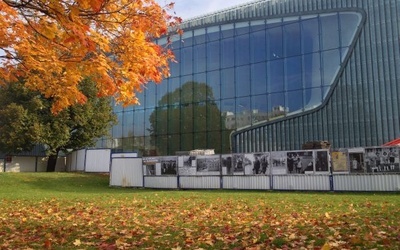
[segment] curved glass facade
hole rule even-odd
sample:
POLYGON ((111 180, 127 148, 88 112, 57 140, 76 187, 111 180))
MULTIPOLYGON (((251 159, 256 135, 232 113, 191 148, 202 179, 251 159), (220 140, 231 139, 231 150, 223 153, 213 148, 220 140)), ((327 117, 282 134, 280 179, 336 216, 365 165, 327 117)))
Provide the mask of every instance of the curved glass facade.
MULTIPOLYGON (((127 108, 116 107, 115 111, 119 119, 119 124, 112 129, 112 140, 104 139, 98 142, 99 147, 113 147, 122 151, 139 151, 144 155, 172 155, 176 152, 202 148, 212 148, 217 153, 227 153, 232 151, 258 151, 270 149, 280 150, 285 148, 277 146, 280 140, 286 141, 286 134, 292 133, 285 128, 269 132, 268 124, 278 124, 282 121, 319 109, 328 102, 347 64, 364 23, 363 18, 365 11, 361 8, 330 8, 321 4, 320 8, 326 8, 319 11, 314 10, 318 5, 303 6, 308 1, 269 1, 263 2, 265 12, 277 12, 270 15, 246 15, 244 8, 237 8, 231 12, 243 10, 243 17, 222 21, 203 21, 198 26, 195 21, 185 27, 183 37, 176 38, 171 45, 178 63, 171 64, 171 76, 158 85, 149 83, 143 93, 138 95, 141 105, 127 108), (298 11, 307 14, 297 15, 289 9, 297 4, 311 11, 298 11), (282 139, 273 139, 275 133, 285 134, 282 139), (277 10, 280 5, 289 7, 277 10), (291 13, 285 15, 285 10, 291 13)), ((302 138, 305 139, 327 139, 322 132, 321 136, 302 138)), ((291 144, 285 149, 296 149, 299 145, 291 144)), ((294 133, 304 133, 304 128, 299 128, 294 133)), ((258 3, 254 3, 254 10, 259 9, 258 3)), ((157 42, 164 45, 166 41, 161 39, 157 42)))

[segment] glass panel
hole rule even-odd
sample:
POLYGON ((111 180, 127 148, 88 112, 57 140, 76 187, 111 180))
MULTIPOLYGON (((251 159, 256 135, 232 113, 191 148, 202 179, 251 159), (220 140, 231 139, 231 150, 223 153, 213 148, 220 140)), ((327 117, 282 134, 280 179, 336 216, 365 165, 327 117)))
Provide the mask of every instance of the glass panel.
POLYGON ((270 119, 274 119, 283 117, 287 113, 287 109, 285 107, 285 98, 284 93, 275 93, 268 95, 269 108, 271 106, 270 119))
POLYGON ((263 20, 255 20, 257 21, 252 21, 250 22, 250 26, 251 32, 259 31, 261 30, 265 30, 265 21, 263 20))
POLYGON ((284 90, 284 61, 281 59, 268 62, 267 66, 268 68, 268 92, 271 93, 276 92, 280 92, 284 90))
POLYGON ((202 149, 207 148, 207 133, 201 132, 199 132, 194 134, 194 149, 202 149))
POLYGON ((181 135, 181 150, 184 151, 189 151, 194 149, 193 146, 193 134, 191 133, 186 133, 181 135))
POLYGON ((218 106, 219 106, 219 102, 212 101, 208 101, 207 104, 207 129, 208 131, 217 130, 217 131, 221 129, 221 112, 218 106))
POLYGON ((224 24, 226 25, 221 25, 221 32, 222 38, 224 38, 233 37, 234 33, 234 25, 232 24, 224 24))
POLYGON ((322 52, 323 65, 322 70, 323 68, 323 85, 331 85, 333 82, 334 78, 335 78, 340 67, 340 52, 337 48, 337 50, 334 50, 322 52))
POLYGON ((236 79, 235 83, 236 91, 236 95, 237 97, 244 96, 249 96, 250 94, 250 86, 251 88, 250 79, 250 67, 246 65, 247 66, 237 67, 236 70, 236 79))
POLYGON ((113 126, 112 131, 112 137, 114 138, 118 138, 122 137, 122 131, 123 117, 123 113, 121 112, 120 112, 116 113, 116 114, 118 122, 118 124, 113 126))
POLYGON ((178 62, 170 62, 169 64, 171 76, 179 76, 180 72, 180 64, 181 60, 180 55, 180 50, 178 49, 174 49, 173 51, 175 58, 175 60, 178 62))
POLYGON ((194 131, 195 133, 199 131, 205 131, 207 127, 206 121, 207 115, 207 109, 206 102, 202 102, 198 103, 195 103, 194 105, 194 109, 193 111, 195 115, 194 118, 194 131))
POLYGON ((341 13, 339 14, 340 22, 341 45, 346 47, 350 45, 352 41, 357 30, 357 26, 360 24, 361 20, 361 14, 357 13, 341 13))
POLYGON ((251 62, 254 63, 264 61, 266 60, 266 44, 267 44, 266 40, 266 36, 265 29, 261 31, 255 32, 251 34, 250 39, 250 46, 251 52, 250 54, 251 58, 251 62))
POLYGON ((303 92, 302 90, 298 90, 296 91, 291 91, 287 92, 286 104, 285 107, 287 107, 287 111, 291 113, 294 112, 298 111, 302 109, 304 105, 303 104, 303 92))
POLYGON ((237 66, 242 65, 249 64, 250 60, 250 56, 249 39, 249 35, 243 35, 241 36, 237 36, 235 39, 235 61, 237 66))
POLYGON ((151 108, 155 107, 156 103, 156 85, 153 83, 148 83, 144 91, 145 95, 145 107, 147 108, 151 108))
POLYGON ((194 129, 193 122, 194 115, 193 112, 193 105, 191 104, 187 104, 189 105, 185 105, 181 106, 181 127, 181 131, 184 133, 189 133, 193 132, 193 127, 194 129))
POLYGON ((227 69, 221 70, 221 96, 223 99, 226 98, 233 98, 235 95, 234 75, 234 70, 231 68, 229 69, 227 69))
POLYGON ((220 53, 219 42, 211 42, 207 44, 207 69, 210 70, 214 70, 219 68, 220 57, 220 53))
POLYGON ((318 19, 316 18, 312 18, 312 19, 301 20, 301 25, 302 33, 301 38, 302 52, 305 54, 313 52, 316 52, 320 50, 320 44, 319 40, 320 36, 319 30, 318 19))
POLYGON ((302 54, 301 53, 301 47, 300 40, 301 42, 300 30, 300 26, 298 22, 293 23, 289 24, 283 26, 284 32, 284 48, 285 56, 288 57, 298 55, 302 54))
POLYGON ((144 126, 145 122, 144 117, 144 110, 135 110, 134 114, 133 112, 134 120, 133 128, 134 130, 134 136, 144 136, 145 132, 144 131, 144 126))
MULTIPOLYGON (((180 118, 181 120, 179 106, 177 105, 173 105, 175 106, 170 106, 168 109, 168 113, 167 115, 168 119, 164 123, 165 125, 167 121, 168 123, 168 134, 178 134, 181 132, 180 129, 180 118)), ((167 112, 167 110, 163 110, 160 112, 167 112)))
POLYGON ((262 113, 266 113, 270 111, 271 110, 268 106, 268 102, 267 95, 265 94, 261 95, 259 95, 253 96, 251 100, 252 100, 252 108, 253 110, 257 110, 262 113))
POLYGON ((285 84, 286 90, 293 90, 302 89, 302 59, 299 55, 299 57, 295 57, 287 58, 285 61, 285 84))
POLYGON ((192 79, 188 78, 184 79, 181 79, 183 80, 181 81, 185 83, 181 86, 180 92, 181 100, 181 104, 186 105, 191 104, 193 101, 193 84, 192 79))
POLYGON ((180 86, 180 82, 179 78, 170 78, 168 82, 169 86, 168 96, 168 104, 171 105, 178 105, 180 102, 180 95, 179 90, 180 86))
POLYGON ((235 59, 234 52, 234 40, 233 38, 229 38, 221 41, 221 66, 222 68, 233 67, 234 65, 234 57, 235 59))
MULTIPOLYGON (((194 45, 193 44, 194 39, 193 36, 193 31, 185 31, 182 36, 182 37, 181 41, 174 42, 173 44, 173 48, 178 48, 175 46, 180 45, 185 46, 185 47, 194 45)), ((179 49, 179 46, 178 47, 179 49)))
POLYGON ((168 155, 175 155, 177 151, 180 151, 180 137, 182 137, 178 134, 173 134, 168 137, 168 155))
POLYGON ((316 107, 322 103, 322 94, 321 87, 317 87, 319 88, 309 88, 305 89, 305 107, 304 105, 305 110, 311 109, 316 107))
POLYGON ((210 88, 211 88, 212 94, 210 92, 209 96, 215 99, 219 99, 221 98, 220 83, 220 72, 218 71, 212 71, 207 73, 207 83, 210 88))
POLYGON ((151 134, 151 133, 155 134, 153 133, 157 132, 152 129, 155 128, 155 123, 154 125, 155 119, 155 109, 146 109, 145 112, 145 135, 147 136, 151 134))
POLYGON ((248 97, 244 97, 246 98, 240 98, 236 99, 236 127, 239 128, 250 125, 252 121, 252 114, 250 98, 248 97))
MULTIPOLYGON (((155 124, 155 134, 156 136, 160 135, 164 135, 167 134, 167 126, 168 112, 166 107, 162 108, 157 108, 156 110, 155 117, 156 115, 155 124)), ((136 127, 136 122, 135 125, 136 127)), ((138 132, 140 132, 139 130, 138 132)))
POLYGON ((251 93, 252 95, 263 94, 267 92, 267 71, 266 73, 267 68, 267 64, 263 62, 262 63, 252 64, 251 67, 251 93))
POLYGON ((283 56, 283 35, 282 28, 283 27, 279 26, 278 27, 270 28, 267 31, 267 56, 268 60, 272 60, 280 58, 284 57, 283 56))
POLYGON ((134 135, 133 132, 133 123, 134 125, 133 111, 123 112, 123 137, 130 137, 134 135))
POLYGON ((340 47, 339 46, 339 36, 338 19, 338 15, 336 14, 325 14, 320 16, 321 27, 322 49, 325 50, 331 49, 340 47))
POLYGON ((206 70, 206 46, 205 44, 201 44, 196 46, 193 48, 193 59, 194 73, 205 72, 206 70))
POLYGON ((243 22, 239 23, 236 23, 235 27, 235 31, 237 36, 245 34, 248 34, 249 32, 249 23, 247 22, 243 22))
POLYGON ((207 35, 208 41, 212 41, 219 40, 220 37, 219 26, 215 26, 213 27, 208 27, 207 30, 207 35))
POLYGON ((200 29, 194 30, 194 36, 195 44, 198 44, 205 43, 205 39, 206 37, 205 32, 205 28, 200 29))
POLYGON ((180 63, 181 67, 181 73, 184 75, 191 74, 193 71, 193 48, 191 47, 186 47, 188 48, 183 48, 181 54, 181 59, 180 63))
POLYGON ((303 80, 305 88, 309 88, 320 87, 322 83, 321 82, 322 76, 321 78, 320 54, 318 53, 313 54, 304 55, 303 58, 303 80))

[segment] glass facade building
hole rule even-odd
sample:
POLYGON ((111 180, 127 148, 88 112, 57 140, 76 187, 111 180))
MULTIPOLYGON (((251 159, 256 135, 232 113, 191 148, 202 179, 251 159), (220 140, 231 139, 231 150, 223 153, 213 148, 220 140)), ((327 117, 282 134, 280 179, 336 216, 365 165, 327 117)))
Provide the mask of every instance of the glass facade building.
MULTIPOLYGON (((182 24, 184 34, 180 37, 175 37, 171 45, 178 63, 171 63, 171 76, 158 85, 150 83, 138 97, 142 105, 123 108, 116 105, 115 110, 120 122, 112 130, 112 138, 98 140, 98 147, 112 147, 119 151, 138 151, 143 155, 172 155, 179 151, 209 148, 218 153, 241 152, 256 152, 300 149, 304 142, 319 140, 329 141, 334 148, 366 146, 378 146, 400 136, 399 98, 400 90, 400 57, 399 36, 400 0, 272 0, 255 2, 192 19, 182 24)), ((165 44, 167 40, 159 39, 158 44, 165 44)))

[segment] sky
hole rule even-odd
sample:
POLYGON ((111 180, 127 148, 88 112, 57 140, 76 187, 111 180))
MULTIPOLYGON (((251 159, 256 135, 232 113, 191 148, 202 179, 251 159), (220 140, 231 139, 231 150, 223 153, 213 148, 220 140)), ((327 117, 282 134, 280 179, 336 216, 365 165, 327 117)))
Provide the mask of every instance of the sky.
POLYGON ((182 17, 184 22, 187 18, 191 18, 210 13, 249 2, 253 2, 255 0, 156 0, 161 6, 165 6, 166 3, 173 2, 175 3, 175 11, 177 16, 182 17))

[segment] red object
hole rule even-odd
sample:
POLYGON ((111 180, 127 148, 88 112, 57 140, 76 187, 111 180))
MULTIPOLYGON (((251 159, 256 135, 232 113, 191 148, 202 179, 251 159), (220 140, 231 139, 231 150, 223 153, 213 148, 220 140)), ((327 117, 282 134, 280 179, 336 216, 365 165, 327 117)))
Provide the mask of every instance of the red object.
POLYGON ((398 139, 393 140, 382 145, 383 146, 399 146, 400 144, 400 138, 396 138, 398 139))

